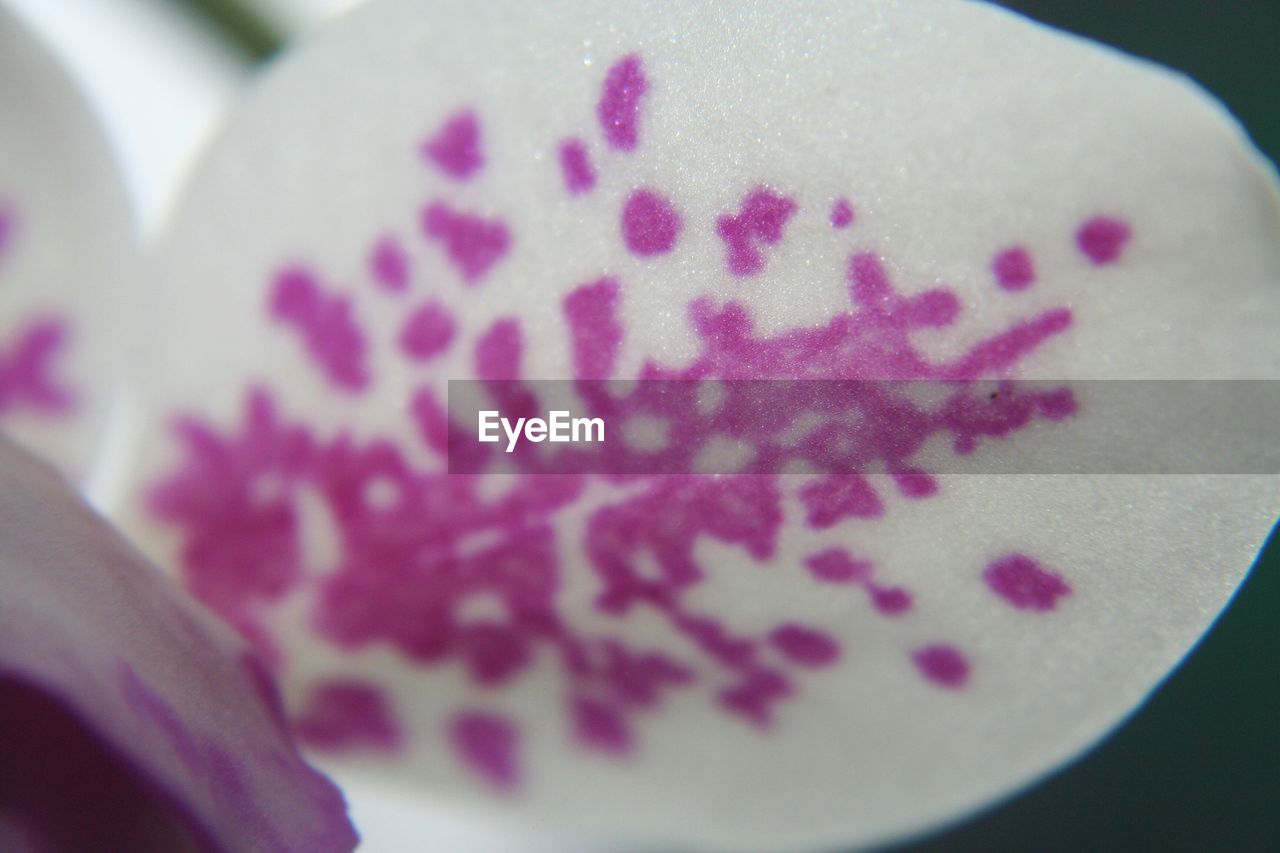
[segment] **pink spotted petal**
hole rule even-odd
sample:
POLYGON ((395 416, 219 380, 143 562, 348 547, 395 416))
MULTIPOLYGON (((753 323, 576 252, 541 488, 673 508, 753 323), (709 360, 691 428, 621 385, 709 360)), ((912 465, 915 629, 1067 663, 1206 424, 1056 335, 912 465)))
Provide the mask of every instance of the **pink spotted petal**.
MULTIPOLYGON (((1280 377, 1280 224, 1271 174, 1224 111, 1185 81, 977 3, 840 0, 810 4, 612 4, 389 0, 366 5, 279 63, 209 153, 159 243, 137 443, 153 450, 130 469, 119 517, 149 552, 277 663, 290 717, 357 796, 356 817, 393 814, 408 850, 423 846, 444 804, 476 825, 620 848, 843 849, 917 833, 997 800, 1077 755, 1131 713, 1205 630, 1241 579, 1280 509, 1275 476, 1157 476, 1126 456, 1133 476, 992 473, 1000 463, 1022 472, 1135 433, 1155 447, 1170 424, 1120 411, 1090 380, 1280 377), (543 415, 543 380, 558 380, 608 421, 618 461, 659 460, 671 468, 606 475, 547 443, 507 453, 449 405, 469 379, 487 406, 513 418, 543 415), (737 452, 761 464, 746 476, 692 473, 737 452), (887 380, 805 399, 794 381, 887 380), (483 166, 460 176, 423 149, 483 155, 483 166), (603 380, 667 380, 668 395, 646 383, 601 389, 603 380), (275 289, 289 270, 308 270, 308 284, 275 289), (833 417, 850 400, 865 418, 833 417), (785 455, 792 473, 762 467, 785 455)), ((1234 418, 1212 410, 1193 432, 1217 436, 1234 418)))
POLYGON ((108 423, 114 414, 131 336, 124 333, 137 275, 139 240, 114 156, 94 115, 63 69, 9 14, 0 9, 0 199, 0 430, 84 485, 100 485, 97 476, 108 462, 108 423))

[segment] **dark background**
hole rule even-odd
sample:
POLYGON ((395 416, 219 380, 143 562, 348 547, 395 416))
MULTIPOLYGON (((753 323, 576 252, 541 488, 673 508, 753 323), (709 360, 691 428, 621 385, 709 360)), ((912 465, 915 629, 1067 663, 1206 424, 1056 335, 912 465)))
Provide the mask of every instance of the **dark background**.
MULTIPOLYGON (((949 851, 1280 851, 1280 534, 1275 530, 1249 577, 1215 627, 1139 711, 1097 748, 1074 764, 1009 801, 958 826, 917 842, 891 848, 894 853, 937 853, 949 851)), ((1185 72, 1227 104, 1274 164, 1280 159, 1280 2, 1274 0, 1010 0, 1000 4, 1052 25, 1081 34, 1185 72)))
MULTIPOLYGON (((1280 851, 1280 537, 1276 531, 1234 601, 1209 634, 1150 700, 1096 750, 1025 792, 957 826, 927 838, 892 848, 892 853, 939 853, 943 851, 1162 851, 1280 851)), ((1060 28, 1083 35, 1186 72, 1228 105, 1273 163, 1280 159, 1280 0, 1004 0, 1003 5, 1060 28)), ((217 26, 249 59, 262 60, 279 48, 282 37, 255 14, 249 0, 173 0, 217 26)))

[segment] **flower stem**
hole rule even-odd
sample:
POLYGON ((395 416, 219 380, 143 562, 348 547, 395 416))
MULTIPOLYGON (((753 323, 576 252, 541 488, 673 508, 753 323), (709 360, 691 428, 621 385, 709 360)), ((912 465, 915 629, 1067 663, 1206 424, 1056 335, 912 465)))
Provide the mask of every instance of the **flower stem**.
POLYGON ((285 41, 285 34, 281 32, 276 24, 258 10, 252 0, 170 0, 171 3, 197 18, 222 40, 233 47, 247 59, 254 62, 262 61, 277 51, 285 41))

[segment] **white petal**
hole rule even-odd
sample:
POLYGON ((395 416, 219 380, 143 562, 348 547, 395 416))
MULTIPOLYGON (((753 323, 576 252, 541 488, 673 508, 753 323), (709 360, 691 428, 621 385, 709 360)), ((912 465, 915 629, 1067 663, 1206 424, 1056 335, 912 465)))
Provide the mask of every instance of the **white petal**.
POLYGON ((123 323, 137 281, 137 240, 128 203, 108 145, 87 104, 55 62, 7 13, 0 12, 0 428, 80 481, 88 482, 103 459, 109 425, 117 415, 121 360, 127 341, 123 323))
MULTIPOLYGON (((1036 378, 1273 378, 1280 374, 1280 222, 1273 176, 1228 115, 1183 79, 985 7, 958 3, 646 4, 390 2, 359 9, 276 66, 197 173, 161 248, 143 446, 157 450, 132 478, 128 525, 209 604, 279 653, 292 711, 313 743, 348 748, 352 766, 411 797, 537 826, 561 838, 769 849, 866 843, 924 829, 1005 794, 1081 752, 1132 710, 1204 631, 1239 582, 1280 508, 1275 476, 952 476, 932 496, 880 481, 823 499, 786 477, 776 505, 767 488, 656 480, 628 498, 594 481, 580 494, 528 477, 505 504, 498 485, 445 478, 422 388, 444 401, 445 380, 519 371, 523 377, 635 376, 646 360, 674 369, 702 360, 713 377, 1013 375, 1036 378), (660 581, 648 604, 637 603, 640 575, 660 581)), ((1114 413, 1083 405, 1077 417, 1014 435, 1014 448, 1117 426, 1114 413)))

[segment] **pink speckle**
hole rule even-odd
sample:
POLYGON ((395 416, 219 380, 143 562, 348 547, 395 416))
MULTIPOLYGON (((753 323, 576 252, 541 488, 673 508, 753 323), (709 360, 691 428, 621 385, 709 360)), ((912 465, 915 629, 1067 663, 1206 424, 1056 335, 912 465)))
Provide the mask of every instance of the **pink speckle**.
POLYGON ((404 292, 408 287, 410 275, 407 255, 397 239, 390 235, 386 235, 375 243, 369 254, 368 263, 370 272, 376 285, 383 290, 395 293, 404 292))
POLYGON ((456 211, 443 202, 436 202, 429 205, 423 213, 422 223, 424 232, 428 238, 443 242, 448 257, 467 284, 475 284, 488 274, 491 268, 507 254, 511 243, 511 236, 505 224, 499 220, 488 220, 481 217, 456 211))
POLYGON ((933 496, 938 492, 939 487, 936 479, 928 473, 919 471, 905 471, 892 474, 900 494, 909 499, 921 499, 933 496))
POLYGON ((65 321, 55 318, 45 318, 33 321, 24 328, 15 342, 0 353, 0 414, 22 407, 50 415, 59 415, 69 413, 75 407, 75 394, 52 378, 52 362, 65 347, 70 334, 65 321))
POLYGON ((1037 348, 1045 340, 1068 329, 1072 322, 1072 315, 1069 309, 1061 308, 1047 311, 1028 321, 1015 324, 1004 332, 977 345, 962 358, 948 368, 949 377, 957 378, 978 375, 988 372, 997 372, 1015 363, 1027 353, 1037 348))
POLYGON ((757 669, 749 672, 742 683, 721 691, 718 696, 719 701, 726 709, 759 727, 767 727, 773 720, 772 708, 774 704, 790 696, 794 691, 791 681, 776 670, 757 669))
POLYGON ((852 558, 843 548, 832 548, 811 555, 805 559, 805 565, 815 579, 829 583, 850 584, 859 585, 864 588, 877 612, 888 617, 898 616, 912 607, 912 595, 902 587, 880 587, 872 581, 874 566, 870 561, 852 558))
POLYGON ((869 561, 853 559, 843 549, 834 548, 808 556, 804 564, 816 579, 831 583, 847 583, 860 582, 869 578, 873 567, 869 561))
POLYGON ((1027 610, 1048 611, 1055 609, 1059 599, 1071 592, 1070 586, 1056 573, 1043 568, 1034 560, 1024 554, 1014 553, 989 564, 983 575, 988 586, 998 595, 1015 608, 1027 610))
POLYGON ((1046 340, 1070 327, 1072 320, 1068 309, 1051 309, 974 344, 966 353, 951 361, 935 365, 921 356, 911 338, 912 331, 937 318, 920 316, 915 299, 896 293, 878 257, 863 252, 850 258, 849 269, 854 310, 833 315, 827 323, 807 328, 796 328, 768 338, 755 335, 753 319, 743 305, 731 302, 717 308, 707 299, 693 299, 688 308, 691 321, 705 348, 695 365, 681 372, 646 374, 646 378, 702 378, 745 379, 778 378, 970 379, 1011 366, 1046 340))
POLYGON ((682 226, 681 218, 671 203, 653 190, 639 189, 631 193, 622 210, 621 225, 624 241, 631 252, 640 256, 650 256, 668 253, 674 248, 682 226))
POLYGON ((745 196, 738 215, 721 215, 717 220, 716 230, 727 246, 727 267, 734 276, 743 277, 754 275, 762 271, 765 265, 764 255, 756 245, 757 241, 769 245, 775 245, 781 241, 786 224, 796 212, 797 206, 794 201, 765 187, 758 187, 745 196))
POLYGON ((787 624, 777 628, 769 635, 769 639, 780 652, 793 662, 806 667, 820 667, 832 664, 839 658, 839 646, 829 635, 806 627, 794 624, 787 624))
POLYGON ((905 300, 902 306, 902 313, 912 325, 925 328, 939 328, 951 325, 959 314, 960 306, 958 299, 951 291, 939 288, 923 292, 905 300))
POLYGON ((643 71, 642 62, 638 54, 631 54, 620 59, 608 70, 597 107, 597 116, 607 143, 612 148, 623 151, 632 151, 638 144, 641 100, 648 90, 648 81, 643 71))
POLYGON ((1094 265, 1106 265, 1117 261, 1131 238, 1132 231, 1129 225, 1121 220, 1105 216, 1097 216, 1082 223, 1076 234, 1076 242, 1078 247, 1094 265))
POLYGON ((476 374, 480 379, 497 380, 509 380, 518 379, 520 374, 520 362, 523 349, 523 339, 518 321, 510 318, 497 320, 476 344, 476 374))
POLYGON ((873 585, 869 587, 872 598, 873 605, 878 612, 887 616, 897 616, 911 609, 912 603, 912 597, 910 593, 900 587, 884 588, 873 585))
POLYGON ((852 255, 848 265, 848 278, 852 284, 851 291, 855 302, 871 310, 879 311, 888 305, 895 293, 886 270, 878 257, 870 253, 865 252, 852 255))
POLYGON ((949 689, 957 689, 963 687, 968 681, 970 674, 970 665, 966 657, 957 649, 949 645, 933 645, 915 651, 912 657, 921 674, 927 679, 937 685, 949 689))
POLYGON ((617 316, 620 288, 617 280, 606 278, 576 289, 565 298, 564 309, 570 329, 574 377, 578 379, 607 379, 613 375, 623 334, 623 328, 617 316))
POLYGON ((585 142, 575 137, 561 141, 559 148, 559 161, 566 190, 572 196, 580 195, 590 191, 596 184, 597 176, 585 142))
POLYGON ((309 271, 299 267, 290 267, 277 274, 274 280, 270 300, 271 315, 279 322, 300 331, 308 354, 330 382, 344 391, 359 392, 366 388, 369 378, 365 364, 366 346, 365 337, 355 323, 350 298, 327 293, 309 271))
POLYGON ((519 784, 520 776, 517 754, 519 746, 519 733, 513 724, 505 718, 491 713, 472 711, 457 714, 449 725, 449 736, 456 755, 465 766, 493 788, 505 792, 512 790, 519 784))
POLYGON ((398 748, 402 735, 392 716, 385 697, 379 689, 369 684, 349 681, 330 681, 316 685, 310 692, 301 711, 294 719, 294 729, 302 740, 312 747, 332 751, 366 747, 383 750, 398 748))
POLYGON ((840 198, 834 203, 831 211, 829 220, 832 227, 838 229, 844 229, 849 227, 853 223, 855 215, 854 209, 850 201, 846 198, 840 198))
POLYGON ((179 418, 173 428, 189 455, 183 471, 158 484, 149 495, 149 507, 161 521, 195 527, 182 552, 188 588, 195 596, 246 634, 255 633, 247 619, 256 601, 276 601, 296 583, 301 570, 295 509, 286 495, 262 494, 257 486, 266 479, 293 481, 312 463, 312 438, 305 430, 280 424, 270 397, 259 388, 249 394, 247 422, 238 436, 223 437, 191 418, 179 418))
POLYGON ((1019 245, 1004 250, 997 254, 992 262, 992 271, 999 286, 1008 291, 1018 291, 1026 289, 1035 281, 1036 276, 1033 259, 1027 249, 1019 245))
POLYGON ((449 451, 449 422, 447 412, 429 389, 422 388, 415 391, 410 401, 410 413, 425 444, 430 448, 442 455, 449 451))
POLYGON ((433 301, 418 308, 411 313, 402 327, 399 339, 401 349, 409 358, 420 361, 432 359, 446 351, 454 339, 456 328, 452 315, 438 302, 433 301))
POLYGON ((612 705, 602 701, 585 697, 575 697, 572 702, 572 715, 578 742, 588 748, 618 755, 626 754, 632 747, 631 733, 623 715, 612 705))
POLYGON ((1043 416, 1052 421, 1060 421, 1078 412, 1078 402, 1070 389, 1059 389, 1040 396, 1038 404, 1039 410, 1043 416))
POLYGON ((485 162, 482 150, 479 120, 473 111, 462 111, 451 116, 431 139, 424 143, 421 153, 443 173, 456 180, 468 180, 483 168, 485 162))
POLYGON ((816 529, 824 529, 845 518, 877 518, 884 514, 884 506, 877 494, 865 478, 858 474, 842 475, 836 474, 801 487, 800 498, 807 510, 807 519, 810 526, 816 529))
POLYGON ((501 684, 524 669, 531 660, 530 644, 523 633, 508 625, 489 620, 477 623, 456 625, 453 634, 453 641, 458 652, 468 669, 472 681, 479 685, 501 684))

